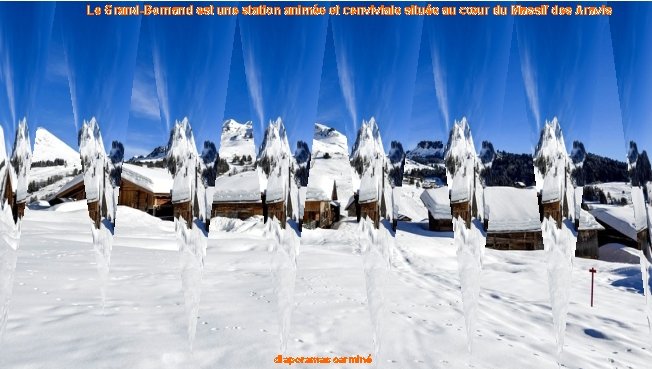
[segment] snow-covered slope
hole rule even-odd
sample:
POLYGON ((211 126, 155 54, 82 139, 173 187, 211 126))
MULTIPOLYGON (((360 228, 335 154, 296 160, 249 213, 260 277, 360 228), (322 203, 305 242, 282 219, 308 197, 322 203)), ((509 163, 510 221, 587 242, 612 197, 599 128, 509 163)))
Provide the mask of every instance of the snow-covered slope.
MULTIPOLYGON (((115 267, 108 285, 109 297, 102 315, 85 203, 81 201, 75 211, 26 211, 21 248, 0 362, 1 368, 134 368, 145 369, 205 367, 240 369, 272 367, 278 345, 277 300, 269 274, 270 256, 258 220, 232 222, 241 226, 231 232, 217 220, 211 226, 201 300, 200 317, 193 354, 188 352, 182 290, 179 281, 179 253, 174 240, 174 225, 120 206, 112 260, 115 267)), ((388 274, 384 296, 387 308, 383 316, 382 355, 384 369, 468 368, 471 359, 477 368, 557 368, 546 274, 544 251, 485 250, 474 358, 468 358, 455 249, 451 235, 427 231, 424 224, 399 223, 392 266, 388 274)), ((302 231, 302 251, 297 257, 296 302, 287 354, 291 356, 367 356, 372 350, 372 326, 367 306, 361 256, 351 252, 357 245, 356 223, 347 218, 338 229, 319 229, 302 231)), ((617 258, 612 262, 574 258, 565 352, 561 359, 564 368, 647 368, 652 361, 639 266, 617 258), (590 268, 595 266, 595 307, 589 307, 590 268)), ((355 368, 372 366, 349 364, 355 368)))
POLYGON ((36 131, 30 176, 31 189, 30 196, 39 199, 47 199, 54 194, 60 189, 78 173, 81 172, 81 163, 80 154, 57 137, 44 128, 39 127, 36 131))

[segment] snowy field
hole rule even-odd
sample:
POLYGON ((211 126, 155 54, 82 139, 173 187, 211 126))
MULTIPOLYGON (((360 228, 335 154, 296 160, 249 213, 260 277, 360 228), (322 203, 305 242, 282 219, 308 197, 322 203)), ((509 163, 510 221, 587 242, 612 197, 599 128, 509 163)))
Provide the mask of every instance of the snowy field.
MULTIPOLYGON (((119 208, 106 308, 102 311, 89 224, 84 203, 66 203, 49 210, 28 210, 25 218, 7 330, 0 348, 0 368, 265 368, 286 367, 272 362, 278 351, 276 300, 269 269, 270 261, 262 225, 255 220, 243 222, 213 219, 211 229, 198 328, 193 355, 188 354, 184 310, 173 225, 124 206, 119 208)), ((556 368, 544 253, 540 251, 519 252, 487 250, 482 278, 478 322, 473 360, 468 357, 453 234, 428 232, 426 223, 400 223, 385 295, 386 306, 380 358, 374 358, 375 368, 556 368)), ((372 352, 372 330, 367 307, 361 255, 356 254, 356 224, 347 219, 335 230, 304 230, 298 264, 294 314, 287 354, 295 356, 367 355, 372 352)), ((609 244, 607 261, 575 259, 563 365, 572 368, 648 368, 652 359, 652 347, 643 309, 644 301, 636 252, 609 244), (589 307, 590 267, 596 267, 595 307, 589 307)), ((345 368, 370 367, 363 364, 348 364, 345 368)))

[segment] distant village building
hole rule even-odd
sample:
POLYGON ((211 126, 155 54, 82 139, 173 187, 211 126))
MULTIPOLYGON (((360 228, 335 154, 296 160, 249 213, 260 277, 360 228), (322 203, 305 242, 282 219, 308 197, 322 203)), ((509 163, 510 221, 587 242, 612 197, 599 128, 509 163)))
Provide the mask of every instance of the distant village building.
POLYGON ((537 201, 537 194, 535 189, 524 189, 509 187, 486 187, 484 191, 485 230, 487 234, 486 241, 486 247, 502 250, 538 250, 543 249, 543 245, 540 216, 537 201))
POLYGON ((440 232, 446 232, 453 231, 452 216, 448 188, 444 186, 436 188, 424 190, 420 197, 420 198, 428 212, 429 230, 440 232))
POLYGON ((255 171, 247 171, 231 175, 224 175, 216 178, 212 209, 212 217, 224 217, 243 220, 256 215, 262 216, 264 207, 263 202, 263 197, 260 189, 259 174, 255 171))

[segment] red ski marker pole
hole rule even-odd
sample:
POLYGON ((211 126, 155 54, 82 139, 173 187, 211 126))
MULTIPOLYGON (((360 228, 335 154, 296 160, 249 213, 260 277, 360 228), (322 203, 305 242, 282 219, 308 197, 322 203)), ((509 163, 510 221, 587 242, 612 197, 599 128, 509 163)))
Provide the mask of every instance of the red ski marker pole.
POLYGON ((591 279, 592 279, 591 282, 591 307, 593 307, 594 286, 594 276, 597 271, 593 266, 590 270, 589 268, 589 273, 590 271, 592 276, 591 279))

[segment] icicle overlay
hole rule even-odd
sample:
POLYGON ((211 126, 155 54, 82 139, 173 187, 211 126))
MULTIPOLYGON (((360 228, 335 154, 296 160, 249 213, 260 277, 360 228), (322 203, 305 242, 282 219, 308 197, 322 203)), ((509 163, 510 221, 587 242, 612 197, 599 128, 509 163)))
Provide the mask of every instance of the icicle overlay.
POLYGON ((467 334, 467 343, 469 352, 472 352, 474 337, 477 324, 478 302, 480 290, 480 281, 482 266, 482 260, 486 243, 486 235, 479 221, 475 220, 471 223, 471 227, 467 228, 465 222, 458 217, 454 219, 454 243, 456 247, 456 251, 458 263, 458 270, 462 292, 463 309, 467 334))
POLYGON ((363 264, 366 286, 367 299, 373 331, 373 336, 372 340, 375 360, 379 362, 378 357, 381 351, 383 314, 385 309, 384 302, 384 290, 390 263, 390 251, 394 241, 390 227, 386 222, 382 222, 380 227, 376 229, 372 220, 367 217, 361 219, 358 228, 360 249, 363 259, 363 264))
POLYGON ((557 361, 560 362, 563 349, 572 274, 572 262, 575 255, 577 236, 577 231, 573 222, 580 215, 576 213, 576 192, 571 181, 571 160, 567 152, 561 127, 556 117, 551 121, 546 121, 540 135, 533 159, 536 184, 537 188, 540 192, 543 212, 542 235, 546 257, 550 300, 551 304, 555 340, 557 345, 557 361))
POLYGON ((557 344, 557 351, 558 359, 563 351, 564 340, 568 307, 570 296, 570 292, 572 272, 572 262, 575 251, 576 239, 577 237, 572 224, 567 221, 563 222, 561 228, 558 228, 556 222, 550 218, 544 218, 542 225, 542 232, 546 256, 549 291, 552 309, 555 339, 557 344))
POLYGON ((31 146, 26 119, 22 119, 18 125, 11 158, 7 158, 7 154, 4 144, 4 130, 0 126, 0 341, 2 340, 6 326, 10 301, 12 296, 14 278, 21 233, 22 215, 20 207, 25 205, 27 198, 27 185, 29 181, 29 170, 31 166, 31 146), (4 192, 7 188, 14 192, 13 203, 8 203, 4 192))
POLYGON ((288 142, 286 130, 280 117, 274 121, 270 121, 265 133, 258 155, 259 173, 266 197, 266 202, 273 206, 279 204, 282 210, 268 215, 265 226, 265 236, 270 242, 269 252, 272 252, 271 271, 278 303, 278 313, 280 325, 279 339, 281 353, 286 352, 291 325, 291 320, 294 304, 294 294, 297 268, 296 259, 299 251, 300 241, 300 235, 299 228, 296 222, 301 212, 301 205, 298 196, 298 190, 294 174, 298 165, 293 157, 288 142))
POLYGON ((181 210, 175 213, 175 229, 180 259, 180 269, 186 316, 188 341, 190 350, 192 351, 196 334, 202 288, 203 267, 207 248, 208 225, 210 218, 210 210, 212 202, 212 191, 210 187, 215 185, 215 174, 214 165, 217 159, 217 152, 214 144, 208 141, 204 143, 204 147, 201 157, 197 151, 191 126, 186 117, 181 122, 176 121, 170 135, 170 140, 168 144, 168 168, 173 177, 172 203, 181 210))
POLYGON ((265 228, 265 236, 270 242, 270 250, 272 254, 271 273, 273 278, 275 291, 277 298, 279 322, 280 326, 279 337, 280 352, 285 353, 289 336, 291 324, 291 319, 294 306, 294 296, 297 266, 296 259, 299 251, 300 239, 297 224, 289 220, 284 230, 279 222, 276 218, 272 218, 267 221, 265 228))
POLYGON ((108 283, 118 198, 124 149, 121 143, 113 142, 109 155, 106 154, 99 124, 95 118, 91 118, 90 121, 84 121, 79 133, 79 148, 83 171, 85 192, 92 224, 92 230, 93 244, 100 283, 100 288, 102 307, 106 304, 106 291, 108 283))
POLYGON ((453 219, 454 241, 457 251, 458 269, 462 294, 462 302, 467 335, 467 348, 471 354, 477 323, 478 304, 483 255, 486 244, 486 234, 481 221, 484 216, 484 194, 479 173, 480 162, 476 153, 470 127, 465 117, 459 121, 455 121, 450 133, 445 158, 448 186, 450 190, 450 203, 468 210, 463 214, 457 214, 453 211, 453 219))
POLYGON ((7 322, 9 306, 12 295, 14 277, 17 258, 17 249, 19 245, 20 229, 20 224, 17 225, 13 223, 13 219, 10 208, 5 201, 0 214, 0 343, 2 340, 7 322))
MULTIPOLYGON (((650 238, 648 235, 642 245, 640 253, 640 264, 643 288, 645 299, 645 306, 646 318, 650 334, 652 334, 652 286, 650 276, 652 273, 652 248, 649 242, 650 238)), ((636 229, 647 229, 648 234, 652 228, 652 223, 650 220, 649 207, 645 199, 645 192, 651 187, 647 186, 643 188, 639 186, 632 186, 632 199, 636 229)), ((649 199, 650 193, 647 194, 649 199)))
POLYGON ((175 219, 175 230, 179 249, 181 277, 187 322, 187 331, 189 346, 192 351, 196 333, 196 329, 198 321, 204 261, 206 255, 207 241, 207 235, 205 230, 200 222, 193 222, 189 229, 185 218, 175 219))

